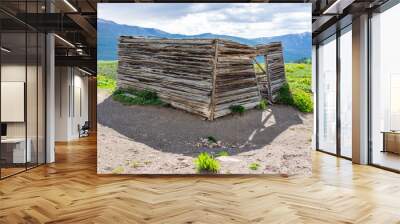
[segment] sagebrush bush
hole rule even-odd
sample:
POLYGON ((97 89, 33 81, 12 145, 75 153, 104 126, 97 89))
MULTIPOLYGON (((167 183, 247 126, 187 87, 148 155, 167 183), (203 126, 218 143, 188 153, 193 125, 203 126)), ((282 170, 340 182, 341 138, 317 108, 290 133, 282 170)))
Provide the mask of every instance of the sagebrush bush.
POLYGON ((206 152, 203 152, 199 154, 195 161, 196 168, 198 172, 205 172, 203 171, 215 173, 219 172, 220 166, 219 162, 206 152))
POLYGON ((237 114, 238 114, 242 115, 245 111, 246 109, 241 105, 232 105, 228 108, 230 109, 232 113, 237 114))

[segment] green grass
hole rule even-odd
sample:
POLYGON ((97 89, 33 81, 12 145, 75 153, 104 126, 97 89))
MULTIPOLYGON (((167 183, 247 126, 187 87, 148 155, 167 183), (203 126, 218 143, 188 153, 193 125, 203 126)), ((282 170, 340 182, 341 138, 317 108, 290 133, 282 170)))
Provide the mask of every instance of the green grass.
POLYGON ((115 80, 116 78, 118 63, 117 61, 98 61, 97 64, 98 75, 103 75, 109 78, 111 78, 115 80))
POLYGON ((203 152, 199 154, 195 161, 196 168, 198 172, 209 172, 216 173, 219 171, 220 167, 220 166, 219 162, 206 152, 203 152))
POLYGON ((257 107, 258 109, 262 110, 266 110, 268 108, 268 104, 267 100, 263 99, 262 99, 257 107))
POLYGON ((311 84, 311 64, 285 64, 285 68, 287 83, 279 92, 278 101, 280 103, 291 105, 297 108, 299 111, 308 113, 313 112, 313 106, 311 84))
POLYGON ((113 91, 116 89, 116 80, 108 77, 104 75, 97 75, 97 86, 98 88, 107 89, 113 91))
POLYGON ((256 163, 252 163, 249 165, 249 169, 254 170, 258 170, 258 169, 260 166, 260 164, 256 163))
POLYGON ((229 108, 233 114, 238 114, 242 115, 246 110, 242 105, 231 105, 229 108))
POLYGON ((114 91, 113 95, 113 99, 125 105, 162 105, 164 104, 158 97, 156 93, 147 90, 141 91, 139 91, 131 89, 119 89, 114 91))
POLYGON ((117 66, 118 65, 117 61, 98 61, 97 64, 98 73, 97 78, 97 87, 100 88, 110 90, 115 92, 117 84, 116 80, 117 66))

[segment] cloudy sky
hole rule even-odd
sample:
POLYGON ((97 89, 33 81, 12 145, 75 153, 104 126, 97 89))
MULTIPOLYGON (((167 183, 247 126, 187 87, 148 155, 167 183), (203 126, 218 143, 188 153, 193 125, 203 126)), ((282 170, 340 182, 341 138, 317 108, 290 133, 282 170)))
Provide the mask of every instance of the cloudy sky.
POLYGON ((110 20, 120 24, 124 24, 159 29, 170 33, 190 35, 205 33, 209 33, 229 35, 248 38, 267 37, 294 33, 311 32, 311 4, 269 3, 246 3, 242 4, 232 3, 212 3, 204 4, 196 3, 186 4, 180 3, 172 4, 120 3, 100 3, 98 6, 98 18, 110 20))

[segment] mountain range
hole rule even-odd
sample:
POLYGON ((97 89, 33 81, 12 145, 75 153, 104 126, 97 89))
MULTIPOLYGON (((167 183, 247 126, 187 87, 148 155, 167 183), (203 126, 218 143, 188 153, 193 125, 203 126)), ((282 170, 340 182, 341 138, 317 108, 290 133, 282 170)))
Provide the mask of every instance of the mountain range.
POLYGON ((192 35, 172 34, 158 29, 127 25, 119 24, 112 21, 102 19, 98 19, 97 23, 98 41, 98 60, 117 60, 117 45, 119 36, 123 35, 166 38, 174 38, 178 39, 189 38, 217 38, 226 39, 253 46, 259 44, 266 44, 270 42, 281 41, 283 44, 285 62, 291 62, 303 59, 311 58, 311 42, 312 38, 310 32, 295 34, 290 34, 278 36, 254 38, 247 38, 225 35, 221 35, 209 33, 205 33, 196 35, 192 35))

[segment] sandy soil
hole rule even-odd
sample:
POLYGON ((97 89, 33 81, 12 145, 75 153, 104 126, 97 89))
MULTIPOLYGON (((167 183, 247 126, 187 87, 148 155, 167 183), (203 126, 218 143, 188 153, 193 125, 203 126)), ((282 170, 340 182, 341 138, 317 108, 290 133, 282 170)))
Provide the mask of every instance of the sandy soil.
POLYGON ((206 151, 215 155, 220 151, 227 151, 229 156, 217 157, 221 165, 220 173, 229 174, 282 174, 291 175, 298 174, 307 175, 311 174, 311 158, 310 154, 313 119, 312 114, 302 114, 290 106, 275 105, 264 111, 256 110, 247 111, 243 116, 231 115, 212 121, 206 121, 199 117, 176 109, 157 106, 125 106, 112 100, 106 91, 98 90, 98 173, 106 174, 111 173, 138 174, 190 174, 197 173, 194 164, 195 157, 201 152, 206 151), (201 137, 213 136, 220 141, 220 146, 211 147, 201 143, 201 137), (257 163, 261 166, 256 170, 249 169, 250 163, 257 163))

